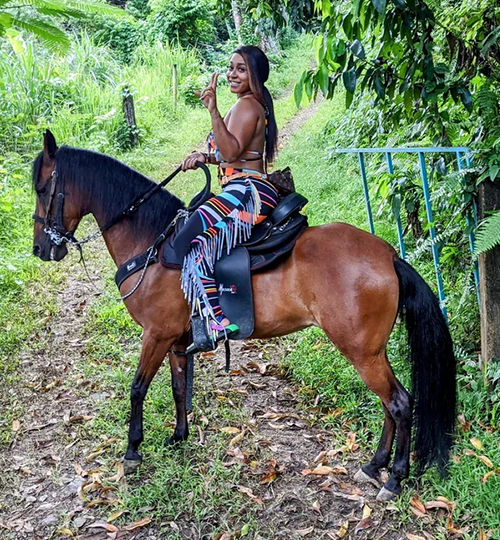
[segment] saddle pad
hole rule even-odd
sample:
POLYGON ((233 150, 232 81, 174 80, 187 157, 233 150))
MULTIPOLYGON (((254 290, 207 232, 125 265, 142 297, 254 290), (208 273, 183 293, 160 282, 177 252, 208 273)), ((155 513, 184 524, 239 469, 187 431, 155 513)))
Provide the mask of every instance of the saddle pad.
POLYGON ((231 335, 231 339, 245 339, 253 333, 254 329, 254 315, 252 287, 250 269, 250 258, 247 249, 240 247, 236 247, 231 250, 229 255, 225 255, 218 260, 215 269, 215 275, 221 308, 226 316, 232 323, 236 323, 240 328, 239 332, 231 335))

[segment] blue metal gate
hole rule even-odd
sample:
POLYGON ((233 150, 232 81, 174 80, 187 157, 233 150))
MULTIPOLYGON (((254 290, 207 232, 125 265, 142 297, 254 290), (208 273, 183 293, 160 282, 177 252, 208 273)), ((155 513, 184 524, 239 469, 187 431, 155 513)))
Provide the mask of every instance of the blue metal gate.
MULTIPOLYGON (((458 171, 464 171, 464 163, 467 168, 472 167, 472 157, 470 149, 466 147, 427 147, 422 148, 358 148, 338 149, 336 153, 356 153, 358 156, 370 231, 375 234, 374 225, 369 194, 364 154, 385 154, 388 172, 394 175, 394 168, 391 154, 398 153, 417 154, 424 196, 424 200, 427 219, 430 225, 429 229, 432 245, 432 252, 437 281, 438 293, 443 313, 447 319, 447 312, 444 304, 445 296, 440 266, 439 251, 436 241, 433 214, 425 158, 425 153, 432 153, 436 154, 451 153, 456 154, 458 171)), ((466 218, 469 231, 469 246, 473 253, 475 239, 472 225, 477 225, 477 217, 476 206, 474 202, 473 212, 468 214, 466 218)), ((396 216, 396 224, 401 257, 406 260, 406 252, 400 216, 396 216)), ((479 292, 479 277, 477 261, 474 266, 474 277, 479 306, 480 305, 479 292)))

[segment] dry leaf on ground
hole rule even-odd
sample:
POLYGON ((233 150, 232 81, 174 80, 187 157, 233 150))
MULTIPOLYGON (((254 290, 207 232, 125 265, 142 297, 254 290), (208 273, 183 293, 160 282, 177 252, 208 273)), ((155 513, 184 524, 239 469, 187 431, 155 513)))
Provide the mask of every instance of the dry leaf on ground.
POLYGON ((231 426, 227 426, 227 427, 220 428, 220 431, 225 433, 232 434, 238 434, 240 433, 240 429, 236 427, 231 426))
POLYGON ((481 441, 478 438, 474 437, 470 439, 471 444, 476 448, 476 449, 481 450, 483 449, 483 445, 481 441))
POLYGON ((299 536, 304 537, 305 537, 314 532, 314 526, 311 526, 311 527, 304 529, 300 529, 296 530, 296 532, 299 536))
POLYGON ((408 540, 426 540, 426 538, 422 536, 416 535, 410 533, 406 533, 406 538, 407 536, 408 540))
POLYGON ((359 531, 365 530, 374 526, 374 522, 372 518, 368 516, 368 517, 363 518, 356 526, 354 531, 356 535, 359 531))
POLYGON ((320 465, 313 469, 305 469, 301 471, 302 476, 306 476, 312 474, 318 475, 341 474, 348 474, 348 471, 343 467, 333 467, 320 465))
POLYGON ((346 520, 341 523, 337 532, 338 533, 336 533, 339 538, 343 538, 347 535, 349 526, 349 522, 350 521, 346 520))
POLYGON ((106 522, 96 522, 87 526, 89 527, 87 528, 101 528, 105 529, 110 532, 117 532, 120 530, 116 526, 106 522))
POLYGON ((480 461, 484 463, 487 467, 492 468, 494 468, 494 466, 492 462, 488 457, 484 455, 479 455, 481 456, 477 456, 480 461))
POLYGON ((426 514, 426 509, 420 498, 421 497, 417 494, 410 500, 410 504, 415 508, 422 514, 426 514))
POLYGON ((21 425, 19 420, 14 420, 12 423, 12 431, 15 432, 19 431, 21 425))
POLYGON ((146 517, 133 523, 123 528, 127 531, 132 531, 138 528, 148 525, 152 520, 152 518, 148 517, 146 517))

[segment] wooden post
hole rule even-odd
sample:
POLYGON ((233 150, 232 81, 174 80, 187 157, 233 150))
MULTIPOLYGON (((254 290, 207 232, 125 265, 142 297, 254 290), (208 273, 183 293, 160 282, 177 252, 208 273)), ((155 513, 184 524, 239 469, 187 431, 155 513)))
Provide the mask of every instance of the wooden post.
POLYGON ((177 109, 177 94, 178 88, 177 69, 177 65, 173 63, 173 70, 172 74, 173 80, 173 93, 174 107, 174 111, 178 110, 177 109))
MULTIPOLYGON (((481 299, 481 355, 483 363, 489 363, 493 358, 500 359, 500 245, 479 256, 480 293, 481 299)), ((500 210, 500 182, 483 181, 479 186, 478 201, 478 217, 483 220, 491 210, 500 210)))
POLYGON ((134 107, 133 96, 129 89, 125 88, 122 93, 123 97, 123 109, 126 123, 129 128, 131 147, 136 146, 138 139, 135 111, 134 107))

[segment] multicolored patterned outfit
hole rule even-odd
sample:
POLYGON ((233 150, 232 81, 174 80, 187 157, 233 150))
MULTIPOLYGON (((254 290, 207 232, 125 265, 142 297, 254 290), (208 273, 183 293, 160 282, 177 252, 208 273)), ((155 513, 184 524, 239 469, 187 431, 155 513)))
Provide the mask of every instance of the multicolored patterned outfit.
MULTIPOLYGON (((224 190, 220 194, 211 198, 194 212, 175 239, 174 247, 178 255, 183 258, 181 286, 192 309, 192 313, 198 312, 208 320, 219 324, 224 317, 219 301, 214 274, 215 263, 224 252, 229 253, 232 247, 247 240, 251 234, 252 227, 266 218, 277 205, 279 196, 275 187, 269 182, 265 173, 249 169, 222 168, 219 164, 218 178, 224 190)), ((209 154, 220 162, 220 156, 212 134, 208 138, 209 154)), ((261 153, 250 152, 260 157, 239 161, 252 161, 262 159, 261 153)))

